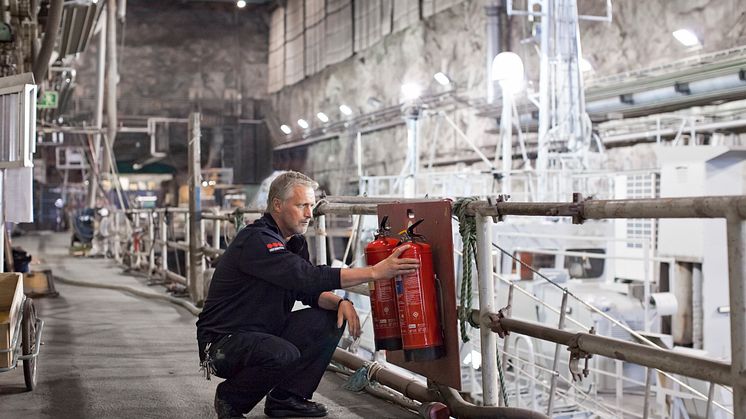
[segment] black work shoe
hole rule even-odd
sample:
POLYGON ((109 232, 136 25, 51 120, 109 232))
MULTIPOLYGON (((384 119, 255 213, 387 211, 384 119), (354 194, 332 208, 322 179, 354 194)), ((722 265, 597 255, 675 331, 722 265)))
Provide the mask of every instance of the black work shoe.
POLYGON ((219 419, 229 419, 244 418, 246 417, 224 400, 219 398, 216 392, 214 403, 214 407, 219 419))
POLYGON ((298 396, 292 395, 286 399, 282 400, 277 399, 268 394, 266 398, 264 413, 270 417, 322 417, 327 415, 327 408, 322 404, 316 403, 298 396))

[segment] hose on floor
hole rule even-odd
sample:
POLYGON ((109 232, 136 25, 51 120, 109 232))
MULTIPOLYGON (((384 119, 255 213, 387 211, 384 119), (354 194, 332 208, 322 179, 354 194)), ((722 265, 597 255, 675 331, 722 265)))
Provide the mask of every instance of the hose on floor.
POLYGON ((86 281, 76 280, 55 276, 54 280, 69 285, 105 289, 116 290, 126 292, 145 298, 160 300, 168 302, 183 307, 192 314, 196 316, 201 312, 201 310, 188 301, 171 296, 157 293, 143 291, 134 287, 123 285, 112 285, 86 281))

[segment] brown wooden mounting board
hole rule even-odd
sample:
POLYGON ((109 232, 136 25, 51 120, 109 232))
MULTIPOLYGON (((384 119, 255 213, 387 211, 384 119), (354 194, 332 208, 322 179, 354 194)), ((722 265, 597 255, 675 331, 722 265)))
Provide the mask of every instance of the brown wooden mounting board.
POLYGON ((425 236, 428 242, 432 247, 435 273, 440 281, 442 289, 443 312, 441 316, 445 319, 443 327, 445 338, 446 356, 438 360, 425 362, 404 362, 403 351, 387 351, 387 361, 455 389, 461 390, 461 376, 459 346, 459 336, 457 327, 456 286, 453 255, 452 224, 451 220, 452 210, 450 201, 431 201, 383 204, 377 206, 379 222, 388 215, 392 233, 398 233, 416 221, 425 218, 424 222, 417 227, 416 232, 425 236))

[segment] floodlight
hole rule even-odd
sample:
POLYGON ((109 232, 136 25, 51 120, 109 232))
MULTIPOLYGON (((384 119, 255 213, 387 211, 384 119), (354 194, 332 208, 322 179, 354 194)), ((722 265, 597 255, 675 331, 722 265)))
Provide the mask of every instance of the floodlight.
POLYGON ((307 121, 301 118, 301 119, 298 120, 297 123, 302 129, 308 129, 309 127, 309 125, 307 121))
POLYGON ((318 112, 316 116, 322 123, 326 123, 329 122, 329 118, 328 117, 325 113, 321 112, 318 112))
POLYGON ((516 92, 522 89, 524 76, 524 67, 521 58, 516 54, 512 52, 503 52, 496 55, 492 62, 491 77, 493 81, 498 81, 502 89, 516 92))
POLYGON ((281 131, 287 135, 291 134, 292 131, 291 128, 287 125, 284 124, 280 126, 281 131))
POLYGON ((440 84, 444 86, 446 86, 450 85, 451 81, 450 81, 449 77, 442 72, 439 72, 434 74, 434 79, 440 84))
POLYGON ((691 31, 687 29, 680 29, 673 32, 672 35, 682 44, 687 47, 693 47, 701 44, 696 34, 691 31))
POLYGON ((239 0, 236 2, 236 6, 239 8, 244 8, 247 4, 245 0, 239 0))
POLYGON ((422 90, 418 84, 414 83, 404 83, 401 88, 402 100, 407 101, 413 100, 418 98, 421 96, 422 90))
POLYGON ((343 104, 339 106, 339 108, 340 112, 345 115, 348 116, 352 114, 352 109, 348 106, 344 104, 343 104))

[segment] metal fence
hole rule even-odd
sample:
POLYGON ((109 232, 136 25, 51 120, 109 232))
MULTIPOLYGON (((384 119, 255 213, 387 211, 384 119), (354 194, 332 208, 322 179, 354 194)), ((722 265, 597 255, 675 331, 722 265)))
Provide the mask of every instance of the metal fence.
MULTIPOLYGON (((746 196, 621 200, 536 203, 478 201, 469 205, 469 211, 477 220, 479 307, 472 315, 479 326, 481 362, 482 403, 488 407, 507 402, 537 410, 539 401, 549 414, 556 414, 558 400, 564 400, 566 404, 583 406, 599 417, 649 417, 653 415, 687 417, 683 404, 686 400, 700 400, 706 404, 704 417, 723 416, 746 417, 746 260, 744 256, 746 241, 746 196), (727 226, 731 337, 731 363, 712 360, 660 348, 649 339, 608 314, 564 290, 562 308, 552 307, 498 274, 493 267, 494 246, 491 231, 497 217, 507 216, 572 217, 574 224, 593 219, 638 218, 725 218, 727 226), (558 315, 559 324, 550 327, 499 315, 495 290, 497 281, 509 286, 506 302, 509 307, 519 293, 558 315), (625 341, 591 333, 588 327, 567 314, 566 306, 568 299, 573 299, 592 312, 626 331, 636 342, 625 341), (587 374, 591 381, 607 374, 617 381, 613 404, 600 395, 580 386, 560 370, 564 363, 576 374, 587 374), (496 332, 513 332, 499 350, 512 388, 507 400, 498 400, 498 337, 496 332), (622 403, 626 381, 644 388, 640 396, 642 406, 636 411, 622 403), (644 381, 625 377, 622 370, 624 362, 637 364, 646 368, 644 381), (593 354, 613 360, 616 371, 610 372, 592 364, 582 365, 593 354), (533 339, 556 344, 554 355, 548 357, 532 349, 533 339), (683 377, 709 382, 706 395, 683 377), (727 398, 733 396, 733 409, 724 400, 716 400, 717 389, 727 398), (563 347, 570 349, 570 359, 561 356, 563 347)), ((191 213, 185 208, 159 208, 115 213, 111 248, 118 261, 188 291, 194 303, 200 306, 205 294, 206 257, 216 257, 223 253, 221 238, 226 237, 225 226, 242 227, 244 214, 261 212, 256 209, 241 208, 231 211, 203 211, 191 213), (182 252, 186 266, 169 266, 168 252, 182 252), (199 228, 199 242, 189 240, 190 229, 199 228), (182 223, 184 228, 173 228, 182 223), (206 231, 211 235, 208 243, 206 231)), ((377 203, 404 201, 397 199, 348 197, 328 197, 315 208, 314 247, 317 261, 326 261, 326 217, 332 215, 375 215, 377 203)))

